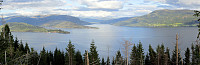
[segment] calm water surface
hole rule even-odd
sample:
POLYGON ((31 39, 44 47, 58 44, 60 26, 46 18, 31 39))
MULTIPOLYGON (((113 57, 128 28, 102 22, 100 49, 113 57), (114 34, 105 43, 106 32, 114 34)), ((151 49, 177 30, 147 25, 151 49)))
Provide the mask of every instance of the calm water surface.
POLYGON ((48 50, 54 51, 54 50, 56 47, 64 51, 66 51, 65 48, 66 48, 69 41, 70 39, 75 46, 76 50, 80 50, 82 53, 83 55, 84 51, 85 50, 89 50, 91 42, 93 39, 95 42, 95 46, 96 44, 98 52, 100 55, 100 57, 107 57, 108 55, 108 47, 109 49, 109 55, 114 56, 117 50, 124 50, 123 47, 122 43, 124 43, 124 40, 129 40, 133 43, 138 44, 139 41, 141 41, 146 52, 148 49, 149 44, 150 44, 155 48, 156 48, 158 44, 163 44, 168 47, 172 50, 174 49, 174 47, 176 40, 176 33, 180 34, 179 35, 179 46, 182 52, 188 47, 190 47, 192 43, 195 43, 196 37, 198 32, 198 28, 196 27, 186 27, 166 28, 155 28, 135 27, 124 27, 116 26, 105 24, 95 24, 93 25, 87 25, 90 26, 97 27, 101 29, 61 29, 64 30, 72 32, 70 33, 72 34, 68 34, 48 33, 42 33, 22 32, 13 32, 12 34, 17 37, 24 42, 26 42, 32 47, 39 52, 42 48, 43 46, 48 50))

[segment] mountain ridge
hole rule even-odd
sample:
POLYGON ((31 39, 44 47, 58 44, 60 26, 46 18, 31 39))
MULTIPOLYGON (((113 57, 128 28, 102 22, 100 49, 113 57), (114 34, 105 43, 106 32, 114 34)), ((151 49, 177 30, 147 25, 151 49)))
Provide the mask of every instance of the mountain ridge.
POLYGON ((118 21, 120 22, 113 23, 113 25, 120 26, 137 26, 142 27, 140 26, 153 27, 171 27, 186 26, 196 26, 198 22, 197 21, 196 22, 197 18, 193 16, 194 12, 193 10, 172 10, 164 9, 162 10, 156 10, 148 14, 142 16, 134 17, 131 18, 123 21, 118 21))

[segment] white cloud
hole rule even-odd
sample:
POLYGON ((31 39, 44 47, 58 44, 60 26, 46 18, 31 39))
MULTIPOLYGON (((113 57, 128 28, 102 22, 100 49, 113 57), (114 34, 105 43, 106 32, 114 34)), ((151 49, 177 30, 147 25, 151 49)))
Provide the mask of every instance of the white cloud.
POLYGON ((123 8, 123 4, 124 2, 123 1, 111 0, 76 0, 73 2, 78 2, 79 4, 87 6, 88 8, 95 9, 118 9, 123 8))
POLYGON ((143 0, 145 1, 149 1, 160 2, 160 3, 172 5, 178 8, 192 9, 200 9, 199 6, 200 6, 199 2, 200 4, 200 0, 143 0))

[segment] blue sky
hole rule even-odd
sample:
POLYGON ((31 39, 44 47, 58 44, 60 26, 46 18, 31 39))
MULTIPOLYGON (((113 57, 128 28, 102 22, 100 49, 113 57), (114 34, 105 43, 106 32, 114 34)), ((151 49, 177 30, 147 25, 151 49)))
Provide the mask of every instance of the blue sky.
POLYGON ((200 0, 4 0, 3 5, 0 7, 4 8, 0 11, 2 12, 4 16, 13 16, 20 15, 29 16, 42 15, 55 14, 68 15, 85 18, 86 18, 107 19, 125 17, 128 17, 139 16, 150 13, 151 12, 155 10, 166 9, 185 9, 196 10, 200 10, 200 0))

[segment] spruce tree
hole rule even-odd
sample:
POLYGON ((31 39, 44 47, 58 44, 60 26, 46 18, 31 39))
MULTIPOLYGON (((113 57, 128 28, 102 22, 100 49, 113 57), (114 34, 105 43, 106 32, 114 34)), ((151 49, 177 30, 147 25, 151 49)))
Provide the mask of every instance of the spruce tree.
POLYGON ((170 55, 169 51, 170 53, 169 48, 166 48, 165 54, 164 57, 164 64, 166 65, 170 65, 170 61, 171 63, 170 59, 170 55))
POLYGON ((147 52, 145 59, 145 65, 151 65, 150 59, 148 54, 147 52))
POLYGON ((102 58, 101 65, 106 65, 105 61, 104 63, 104 58, 102 58))
POLYGON ((190 49, 188 47, 185 52, 185 54, 184 65, 190 65, 190 49))
POLYGON ((115 60, 115 65, 122 65, 123 63, 123 58, 120 51, 118 49, 115 60))
POLYGON ((89 63, 92 65, 100 65, 100 61, 98 51, 95 49, 97 48, 94 43, 95 43, 94 40, 93 40, 90 46, 89 59, 89 63))
POLYGON ((136 60, 137 56, 137 47, 135 45, 134 43, 134 45, 131 52, 130 59, 130 64, 132 65, 136 65, 136 62, 137 58, 136 60))
POLYGON ((149 53, 151 65, 157 65, 156 60, 156 53, 150 44, 149 46, 149 53))
POLYGON ((115 65, 115 60, 113 56, 112 65, 115 65))
POLYGON ((25 47, 25 52, 28 52, 29 54, 30 50, 28 44, 26 42, 25 47))
POLYGON ((142 43, 140 41, 139 44, 137 46, 137 62, 136 63, 140 65, 143 65, 144 63, 144 50, 142 46, 142 43))
POLYGON ((14 42, 14 52, 15 50, 16 52, 19 47, 19 39, 18 41, 17 36, 14 42))
POLYGON ((83 65, 83 61, 82 56, 80 51, 77 51, 75 55, 76 59, 76 65, 83 65))
POLYGON ((106 65, 110 65, 110 60, 108 56, 107 58, 106 65))
POLYGON ((39 65, 47 65, 47 56, 45 48, 43 46, 43 49, 40 53, 41 59, 40 57, 39 65))
POLYGON ((75 49, 74 44, 73 46, 70 39, 69 42, 69 43, 66 49, 68 54, 68 58, 65 59, 68 60, 69 60, 69 65, 75 65, 75 49))

